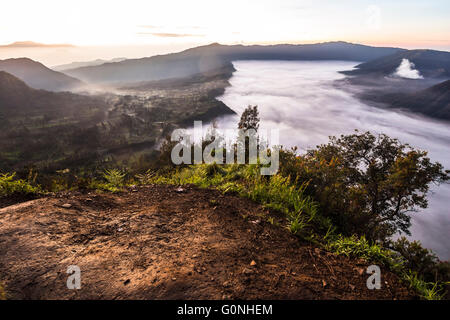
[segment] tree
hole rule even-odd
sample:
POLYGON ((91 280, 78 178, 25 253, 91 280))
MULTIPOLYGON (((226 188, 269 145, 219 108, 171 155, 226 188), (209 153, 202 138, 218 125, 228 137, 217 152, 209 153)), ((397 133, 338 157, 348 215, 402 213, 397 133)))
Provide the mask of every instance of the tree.
MULTIPOLYGON (((259 146, 259 138, 257 132, 259 128, 259 124, 260 120, 259 116, 258 107, 249 105, 244 111, 241 116, 240 120, 238 124, 238 129, 240 129, 239 135, 235 146, 236 150, 242 150, 243 159, 246 163, 250 163, 250 158, 254 159, 258 150, 259 146)), ((239 155, 237 155, 238 159, 239 162, 239 155)))
POLYGON ((258 108, 256 105, 254 106, 249 105, 244 111, 241 116, 238 126, 238 129, 246 130, 251 129, 255 129, 253 130, 258 131, 259 127, 259 123, 260 121, 258 108))
POLYGON ((398 231, 410 234, 408 229, 411 225, 409 213, 415 211, 419 208, 426 208, 428 204, 426 196, 431 183, 441 183, 449 180, 448 171, 444 171, 442 165, 438 163, 432 163, 427 156, 427 152, 414 149, 406 144, 401 144, 397 139, 393 139, 383 134, 375 136, 369 132, 363 133, 356 132, 355 134, 339 137, 331 137, 328 144, 318 146, 316 150, 310 150, 305 156, 300 159, 302 169, 300 174, 303 178, 311 180, 311 187, 317 199, 322 203, 322 207, 340 228, 345 233, 365 234, 369 238, 373 240, 384 240, 398 231))

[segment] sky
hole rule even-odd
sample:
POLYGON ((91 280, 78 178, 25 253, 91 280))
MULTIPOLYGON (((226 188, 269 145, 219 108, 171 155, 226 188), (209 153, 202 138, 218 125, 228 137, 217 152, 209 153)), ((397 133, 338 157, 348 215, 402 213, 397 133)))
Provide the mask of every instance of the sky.
POLYGON ((446 0, 390 0, 358 0, 271 0, 229 0, 225 1, 209 0, 69 0, 62 1, 46 0, 2 0, 2 13, 0 21, 0 45, 5 45, 18 41, 31 41, 48 44, 70 44, 83 47, 145 47, 162 48, 161 53, 176 49, 217 42, 225 44, 236 44, 309 43, 340 40, 379 46, 395 46, 409 48, 427 48, 450 50, 450 1, 446 0))

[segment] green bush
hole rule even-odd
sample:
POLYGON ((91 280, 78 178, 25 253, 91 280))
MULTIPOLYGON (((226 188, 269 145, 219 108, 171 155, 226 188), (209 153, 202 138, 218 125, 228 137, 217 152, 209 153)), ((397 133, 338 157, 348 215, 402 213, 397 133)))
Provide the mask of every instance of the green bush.
POLYGON ((103 177, 105 181, 106 179, 106 184, 95 181, 92 182, 91 187, 91 188, 98 189, 106 191, 116 192, 121 188, 124 186, 126 173, 125 173, 118 169, 108 169, 103 173, 103 177))
POLYGON ((21 179, 15 179, 16 173, 8 174, 10 173, 0 174, 0 196, 2 197, 17 194, 27 195, 32 194, 38 194, 40 190, 39 187, 34 186, 28 181, 21 179))
POLYGON ((364 236, 359 237, 355 236, 347 237, 340 235, 335 238, 330 239, 326 245, 326 249, 337 254, 341 254, 349 257, 353 257, 362 258, 370 262, 381 263, 386 266, 391 266, 391 264, 400 265, 394 262, 393 257, 392 259, 393 253, 389 250, 384 249, 379 245, 375 244, 371 244, 364 236))
POLYGON ((138 174, 136 175, 136 179, 138 180, 141 185, 145 185, 150 184, 153 182, 153 177, 154 179, 155 173, 151 171, 153 170, 147 170, 146 172, 142 174, 138 174))
POLYGON ((124 184, 124 182, 126 174, 121 171, 122 170, 115 169, 111 169, 109 170, 105 170, 103 176, 107 183, 114 187, 122 187, 124 184))
POLYGON ((403 280, 407 282, 411 288, 418 292, 423 299, 428 300, 441 300, 445 298, 446 294, 444 287, 441 283, 437 282, 427 282, 422 279, 417 273, 409 271, 403 274, 403 280))
POLYGON ((280 172, 283 176, 302 183, 309 181, 307 192, 320 204, 323 216, 331 218, 339 233, 349 236, 353 234, 362 235, 371 240, 379 240, 384 241, 399 231, 408 234, 411 223, 409 212, 428 207, 427 194, 432 183, 440 184, 447 181, 450 177, 441 164, 431 162, 425 151, 417 150, 385 135, 374 135, 369 132, 361 133, 357 132, 354 134, 330 138, 329 143, 321 145, 303 155, 296 156, 297 149, 280 151, 280 172))
MULTIPOLYGON (((388 268, 399 276, 407 285, 418 293, 423 299, 432 300, 441 300, 446 296, 445 287, 446 283, 441 280, 428 281, 424 278, 425 274, 410 269, 409 267, 413 264, 413 260, 407 260, 407 258, 397 255, 395 251, 385 248, 378 244, 371 244, 364 236, 360 237, 355 236, 347 237, 340 235, 337 237, 329 240, 325 247, 329 251, 349 257, 363 258, 370 263, 374 263, 381 264, 388 268)), ((435 265, 434 262, 429 262, 424 265, 428 267, 435 265)), ((429 251, 425 249, 428 255, 429 251)), ((421 249, 421 255, 424 253, 421 249)), ((404 240, 400 243, 404 244, 404 240)), ((412 245, 417 245, 417 243, 412 245)))

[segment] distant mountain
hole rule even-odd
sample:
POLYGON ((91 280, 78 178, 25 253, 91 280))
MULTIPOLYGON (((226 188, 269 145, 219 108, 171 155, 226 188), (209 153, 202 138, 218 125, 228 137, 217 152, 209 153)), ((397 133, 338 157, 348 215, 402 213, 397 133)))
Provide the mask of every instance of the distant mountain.
POLYGON ((437 118, 450 120, 450 79, 424 90, 411 94, 403 95, 399 94, 399 95, 386 96, 385 101, 390 103, 394 107, 406 108, 412 111, 424 114, 437 118))
POLYGON ((360 75, 387 76, 393 74, 405 58, 414 64, 414 68, 425 78, 446 78, 450 77, 450 52, 431 50, 402 50, 390 55, 382 57, 358 65, 355 70, 341 72, 347 75, 360 75))
POLYGON ((53 70, 61 72, 67 70, 73 69, 90 66, 94 66, 101 65, 105 63, 106 63, 120 62, 127 59, 125 58, 113 58, 115 59, 108 60, 98 59, 91 61, 78 62, 74 62, 67 64, 60 65, 52 67, 53 70))
POLYGON ((268 45, 252 45, 248 46, 240 45, 221 45, 216 43, 206 46, 189 49, 185 51, 194 54, 220 56, 227 58, 231 61, 238 60, 333 60, 356 61, 367 61, 391 54, 404 49, 384 47, 375 47, 339 41, 337 42, 329 42, 313 44, 306 44, 294 45, 290 44, 268 45))
POLYGON ((100 145, 99 139, 98 124, 106 118, 108 106, 103 99, 94 97, 75 94, 68 92, 53 92, 31 88, 18 78, 0 70, 0 129, 0 170, 6 170, 13 167, 20 168, 28 166, 38 166, 42 168, 57 162, 84 156, 83 161, 87 162, 86 157, 94 157, 100 145))
POLYGON ((250 46, 213 44, 190 49, 177 53, 138 59, 133 59, 115 63, 108 63, 98 66, 79 68, 65 71, 68 74, 88 82, 127 82, 148 81, 184 77, 205 72, 209 70, 221 68, 231 65, 231 61, 238 60, 333 60, 366 61, 389 55, 402 50, 397 48, 380 48, 342 42, 330 42, 326 43, 301 45, 274 45, 266 46, 254 45, 250 46))
POLYGON ((26 58, 18 58, 16 59, 12 59, 0 60, 0 71, 4 71, 9 73, 24 81, 28 85, 36 89, 42 89, 52 91, 60 91, 73 90, 83 86, 83 82, 79 80, 48 68, 39 62, 26 58))
POLYGON ((67 92, 52 92, 30 88, 26 83, 9 73, 0 70, 0 114, 2 118, 7 120, 13 117, 23 116, 30 117, 44 115, 49 118, 59 118, 71 116, 81 119, 84 111, 91 112, 91 109, 96 109, 106 106, 101 100, 87 96, 79 95, 67 92))
POLYGON ((67 47, 74 47, 73 45, 67 44, 46 44, 38 43, 31 41, 20 41, 5 45, 0 45, 0 48, 48 48, 67 47))

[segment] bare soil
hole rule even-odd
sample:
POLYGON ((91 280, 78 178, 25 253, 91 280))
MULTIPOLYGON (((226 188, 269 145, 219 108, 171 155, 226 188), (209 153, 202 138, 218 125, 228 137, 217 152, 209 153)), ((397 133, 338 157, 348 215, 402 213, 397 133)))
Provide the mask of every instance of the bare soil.
POLYGON ((254 202, 232 195, 223 195, 217 191, 184 186, 182 190, 174 186, 154 185, 131 189, 118 194, 66 193, 7 206, 0 210, 0 281, 4 283, 9 298, 16 299, 414 299, 414 295, 401 284, 395 275, 382 268, 382 288, 378 290, 367 290, 367 262, 334 255, 304 243, 287 231, 285 227, 269 224, 265 218, 271 213, 254 202), (81 290, 69 290, 66 285, 67 267, 75 264, 81 268, 81 290))

